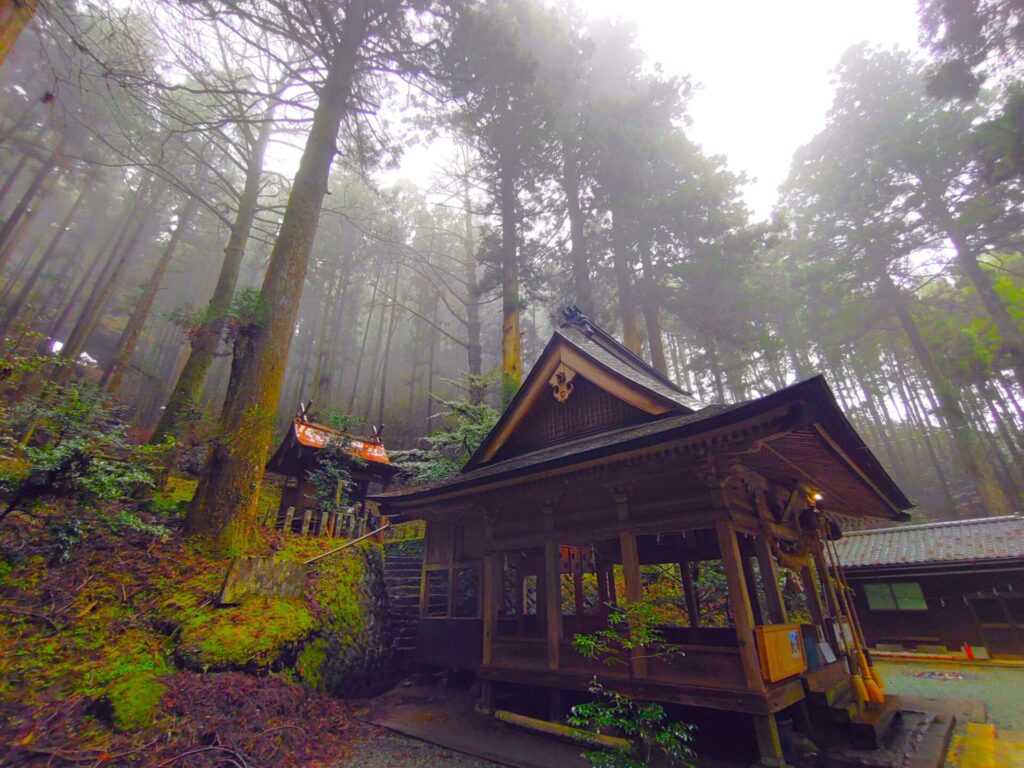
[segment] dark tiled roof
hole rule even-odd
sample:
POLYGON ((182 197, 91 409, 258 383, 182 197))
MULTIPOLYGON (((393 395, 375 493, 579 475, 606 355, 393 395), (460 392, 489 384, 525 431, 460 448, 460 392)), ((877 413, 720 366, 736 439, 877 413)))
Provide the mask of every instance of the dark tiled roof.
POLYGON ((447 480, 431 484, 407 488, 393 492, 374 495, 373 498, 403 497, 442 488, 453 488, 474 484, 479 481, 513 474, 521 470, 540 471, 557 460, 571 460, 583 454, 621 445, 630 441, 660 434, 682 426, 691 425, 746 405, 746 402, 729 405, 707 405, 700 412, 668 416, 641 424, 602 432, 549 446, 459 474, 447 480))
POLYGON ((573 325, 565 325, 554 332, 601 365, 648 390, 691 411, 699 411, 707 406, 680 388, 616 342, 607 343, 599 334, 588 335, 573 325))
POLYGON ((434 484, 409 488, 389 493, 370 495, 370 499, 416 504, 456 490, 460 491, 497 481, 538 473, 592 459, 610 456, 639 447, 687 437, 693 437, 727 424, 732 424, 782 406, 806 405, 844 450, 846 454, 881 490, 882 496, 893 509, 906 509, 913 506, 873 456, 838 408, 824 379, 819 375, 754 400, 725 405, 709 405, 694 413, 675 413, 637 425, 615 429, 567 441, 477 468, 470 468, 450 479, 434 484))
POLYGON ((836 543, 841 563, 849 569, 910 564, 967 562, 1003 559, 1024 559, 1024 516, 1007 516, 849 532, 836 543))

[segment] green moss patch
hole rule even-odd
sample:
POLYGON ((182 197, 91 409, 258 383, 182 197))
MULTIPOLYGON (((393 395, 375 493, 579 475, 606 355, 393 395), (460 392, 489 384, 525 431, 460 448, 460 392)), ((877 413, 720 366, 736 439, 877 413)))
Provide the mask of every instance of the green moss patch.
POLYGON ((315 565, 310 596, 319 619, 319 627, 314 638, 304 647, 296 662, 296 670, 304 681, 313 688, 341 696, 366 696, 378 693, 387 688, 391 681, 391 642, 387 632, 387 600, 384 580, 382 547, 366 542, 337 555, 326 558, 315 565))
POLYGON ((196 612, 182 625, 177 652, 178 656, 188 667, 201 670, 264 669, 280 663, 293 653, 314 627, 314 618, 303 602, 261 597, 252 597, 237 606, 222 608, 210 608, 196 612))
POLYGON ((268 525, 272 525, 276 518, 281 503, 282 489, 281 487, 273 483, 265 481, 261 486, 256 508, 257 520, 260 524, 268 525))
POLYGON ((172 516, 184 513, 196 490, 198 483, 196 479, 178 477, 173 475, 167 478, 163 487, 154 492, 150 505, 151 509, 155 512, 167 516, 172 516))
POLYGON ((321 537, 302 536, 298 534, 274 531, 268 535, 267 547, 272 551, 274 560, 292 562, 303 562, 311 558, 341 546, 345 543, 344 539, 321 537))

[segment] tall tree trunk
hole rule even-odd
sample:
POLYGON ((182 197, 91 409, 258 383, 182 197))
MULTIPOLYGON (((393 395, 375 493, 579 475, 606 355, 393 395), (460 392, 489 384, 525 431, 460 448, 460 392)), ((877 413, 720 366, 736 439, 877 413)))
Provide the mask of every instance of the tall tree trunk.
POLYGON ((363 0, 354 0, 349 5, 338 46, 330 64, 276 242, 272 250, 261 293, 268 310, 266 325, 239 336, 232 359, 231 384, 236 394, 221 415, 219 437, 214 440, 186 518, 186 530, 207 540, 217 555, 242 553, 253 541, 256 530, 256 505, 265 467, 275 413, 309 259, 335 153, 341 120, 349 106, 358 55, 367 33, 367 11, 363 0))
MULTIPOLYGON (((54 374, 54 381, 59 385, 66 384, 75 371, 75 363, 78 359, 102 314, 124 270, 148 226, 148 216, 133 216, 129 220, 138 220, 133 234, 126 245, 118 251, 113 252, 84 306, 82 312, 59 355, 68 362, 54 374)), ((155 193, 147 208, 152 211, 157 208, 164 192, 162 188, 155 193)), ((141 200, 138 208, 133 206, 133 210, 141 210, 141 200)))
MULTIPOLYGON (((353 378, 352 387, 346 409, 348 413, 352 413, 358 391, 359 380, 363 366, 365 354, 374 312, 377 307, 376 299, 379 292, 378 283, 383 277, 383 271, 378 266, 376 277, 373 286, 361 343, 353 378)), ((383 315, 383 305, 379 312, 383 315)))
MULTIPOLYGON (((465 238, 465 248, 464 261, 466 277, 467 295, 466 305, 467 359, 469 373, 473 376, 480 376, 482 372, 482 353, 480 307, 480 295, 477 271, 477 262, 474 225, 469 184, 467 175, 463 190, 465 238)), ((484 395, 483 387, 471 384, 469 395, 471 402, 476 403, 482 402, 484 395)), ((431 397, 428 392, 428 415, 431 405, 431 397)))
POLYGON ((888 273, 883 271, 879 276, 879 289, 882 297, 897 314, 912 349, 934 390, 942 418, 949 429, 953 446, 959 462, 973 482, 988 516, 1011 514, 1012 507, 995 478, 992 469, 973 436, 971 426, 959 402, 955 388, 940 369, 909 311, 905 298, 892 281, 888 273))
POLYGON ((909 476, 906 468, 894 448, 891 436, 883 423, 884 403, 882 409, 879 409, 875 401, 875 393, 865 376, 853 360, 850 360, 848 374, 856 383, 857 387, 863 395, 866 409, 875 429, 878 439, 888 459, 890 467, 901 479, 909 476))
POLYGON ((565 139, 563 143, 563 162, 562 185, 567 204, 567 211, 570 228, 570 257, 572 269, 575 302, 585 314, 593 314, 595 310, 590 268, 585 241, 585 215, 580 204, 580 174, 577 148, 571 139, 565 139))
POLYGON ((5 269, 14 249, 11 245, 11 241, 19 225, 27 215, 33 202, 57 166, 63 149, 63 141, 50 154, 43 164, 37 171, 29 185, 0 229, 0 271, 5 269))
MULTIPOLYGON (((301 343, 297 357, 297 365, 293 366, 294 389, 291 394, 292 403, 307 402, 308 382, 315 343, 318 334, 315 325, 311 327, 309 322, 301 322, 299 328, 298 339, 301 343)), ((289 388, 285 387, 283 391, 287 392, 289 388)), ((287 364, 284 370, 288 370, 287 364)))
POLYGON ((726 403, 725 392, 716 344, 713 340, 707 339, 705 346, 707 358, 712 375, 716 395, 718 403, 726 403))
POLYGON ((643 293, 641 300, 641 304, 647 332, 652 364, 655 369, 667 377, 668 373, 659 308, 656 295, 654 278, 648 238, 642 235, 638 244, 642 267, 643 293))
POLYGON ((1012 316, 1009 309, 995 290, 992 279, 979 262, 975 251, 955 216, 948 209, 943 198, 926 184, 926 209, 942 228, 955 248, 956 262, 975 289, 986 311, 992 319, 1001 338, 1003 347, 1007 352, 1019 388, 1024 389, 1024 336, 1019 321, 1012 316))
POLYGON ((49 325, 45 335, 40 341, 37 347, 38 354, 46 354, 51 350, 53 343, 63 331, 78 305, 81 295, 92 283, 97 274, 97 270, 105 264, 104 255, 109 255, 122 235, 133 224, 127 218, 127 213, 131 206, 126 204, 121 212, 123 221, 110 227, 109 234, 95 251, 87 267, 60 311, 49 325))
POLYGON ((29 153, 22 153, 19 160, 0 186, 0 205, 2 205, 24 169, 27 165, 31 157, 29 153))
POLYGON ((336 287, 337 298, 331 309, 330 321, 326 332, 322 360, 317 360, 321 370, 314 384, 316 392, 315 396, 322 402, 328 402, 336 406, 336 401, 333 394, 335 381, 336 362, 342 341, 344 326, 344 318, 348 311, 348 303, 354 259, 354 249, 348 249, 343 257, 339 266, 336 287))
POLYGON ((328 291, 322 306, 316 349, 310 393, 310 398, 315 402, 319 402, 320 398, 321 382, 325 360, 327 344, 329 337, 329 325, 336 295, 341 283, 341 274, 339 269, 328 286, 328 291))
MULTIPOLYGON (((433 400, 434 400, 433 391, 435 368, 435 358, 439 335, 433 327, 430 330, 430 341, 428 358, 426 399, 426 412, 424 434, 429 434, 431 428, 433 400)), ((438 318, 439 302, 434 306, 434 320, 436 324, 438 318)), ((471 400, 471 402, 477 403, 482 402, 482 392, 479 400, 471 400)), ((471 391, 470 398, 474 397, 471 391)))
POLYGON ((248 160, 245 179, 235 219, 232 225, 222 264, 213 293, 206 310, 207 324, 190 334, 190 351, 154 431, 151 442, 163 442, 166 437, 175 433, 184 412, 197 402, 208 372, 216 354, 224 329, 224 321, 236 289, 241 265, 257 211, 265 155, 272 129, 273 108, 269 108, 265 114, 248 160))
MULTIPOLYGON (((392 343, 398 319, 397 301, 393 301, 392 304, 383 354, 381 381, 379 391, 379 402, 377 418, 377 425, 382 429, 384 425, 384 420, 386 401, 389 365, 392 343)), ((396 264, 395 280, 393 284, 393 295, 397 297, 397 293, 399 282, 399 269, 396 264)))
POLYGON ((1017 488, 1013 471, 1007 463, 1003 450, 992 431, 991 425, 985 419, 983 410, 972 388, 966 390, 964 398, 967 414, 980 438, 987 448, 987 456, 989 460, 998 470, 997 477, 1008 499, 1014 499, 1017 495, 1017 488))
POLYGON ((188 227, 197 207, 197 199, 189 196, 177 212, 177 224, 134 307, 128 322, 119 339, 113 358, 106 368, 100 382, 100 386, 105 387, 109 393, 116 393, 130 364, 137 344, 171 260, 185 231, 188 227))
POLYGON ((635 354, 642 355, 641 340, 635 314, 635 299, 630 252, 625 216, 622 206, 618 205, 612 210, 612 228, 613 264, 617 287, 620 318, 622 326, 624 346, 635 354))
MULTIPOLYGON (((367 395, 364 411, 364 420, 369 420, 372 412, 372 408, 376 392, 378 376, 380 368, 379 364, 382 351, 382 344, 384 336, 384 330, 387 324, 386 315, 386 307, 390 304, 393 310, 393 303, 397 300, 393 287, 389 294, 386 287, 380 294, 384 297, 379 314, 375 340, 372 349, 372 356, 369 366, 369 381, 366 389, 367 395)), ((385 274, 382 279, 388 279, 385 274)))
POLYGON ((73 204, 59 224, 45 251, 38 261, 33 271, 22 286, 18 294, 6 310, 0 322, 0 336, 6 335, 22 310, 43 272, 50 263, 65 234, 68 230, 83 201, 92 188, 90 184, 85 184, 73 204))
MULTIPOLYGON (((22 279, 35 254, 35 248, 27 248, 23 254, 20 260, 15 264, 0 293, 0 305, 6 304, 11 294, 22 279)), ((13 239, 10 243, 14 244, 15 248, 29 231, 35 217, 35 212, 33 211, 23 218, 13 239)))
POLYGON ((14 2, 7 0, 0 7, 0 65, 2 65, 10 52, 24 27, 30 22, 35 12, 37 0, 18 0, 14 2))
POLYGON ((519 389, 522 376, 522 362, 517 222, 516 178, 507 148, 502 153, 499 163, 500 187, 502 303, 502 357, 501 380, 501 403, 503 407, 509 403, 519 389))
POLYGON ((895 380, 898 387, 907 412, 916 425, 948 505, 949 513, 952 518, 957 517, 957 504, 950 487, 948 479, 930 435, 931 425, 927 418, 928 414, 907 372, 900 355, 894 353, 892 357, 895 368, 895 380))

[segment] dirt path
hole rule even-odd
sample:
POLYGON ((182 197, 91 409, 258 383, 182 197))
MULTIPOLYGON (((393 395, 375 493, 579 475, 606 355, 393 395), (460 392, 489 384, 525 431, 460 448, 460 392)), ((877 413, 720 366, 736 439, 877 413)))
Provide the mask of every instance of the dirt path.
POLYGON ((341 762, 335 764, 335 768, 500 768, 497 764, 480 760, 414 739, 402 736, 382 728, 366 725, 357 729, 351 755, 341 762))

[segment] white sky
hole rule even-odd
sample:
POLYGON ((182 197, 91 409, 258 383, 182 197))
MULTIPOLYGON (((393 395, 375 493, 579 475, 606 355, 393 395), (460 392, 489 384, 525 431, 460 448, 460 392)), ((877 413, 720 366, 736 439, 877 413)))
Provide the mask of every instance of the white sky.
MULTIPOLYGON (((917 0, 625 0, 575 0, 580 8, 594 17, 616 16, 636 23, 639 43, 653 62, 660 62, 667 74, 689 74, 702 86, 692 103, 691 136, 712 153, 726 155, 731 169, 745 172, 753 181, 743 190, 756 219, 768 217, 776 199, 778 186, 785 180, 793 152, 820 131, 832 99, 831 72, 846 49, 859 42, 916 49, 918 44, 917 0)), ((425 186, 432 171, 442 161, 437 148, 408 151, 397 174, 425 186)))

